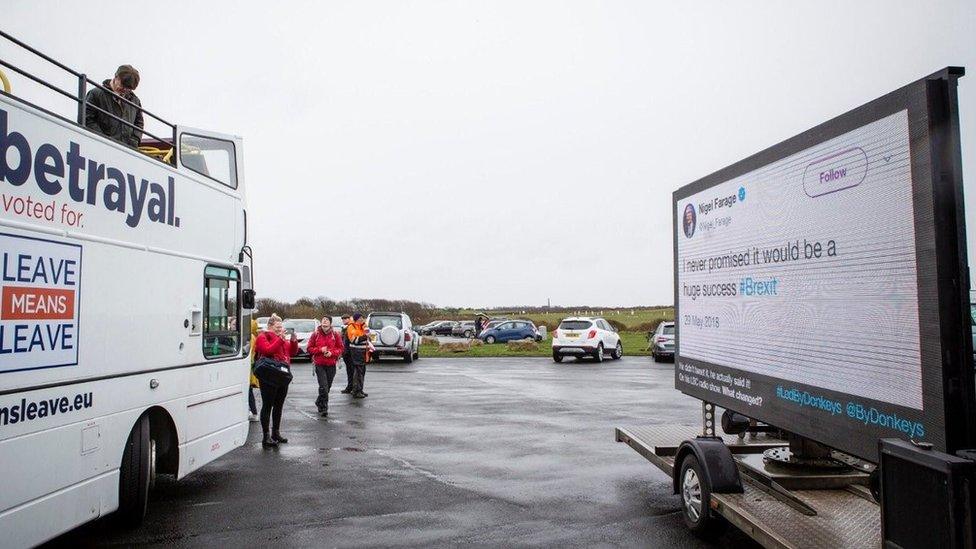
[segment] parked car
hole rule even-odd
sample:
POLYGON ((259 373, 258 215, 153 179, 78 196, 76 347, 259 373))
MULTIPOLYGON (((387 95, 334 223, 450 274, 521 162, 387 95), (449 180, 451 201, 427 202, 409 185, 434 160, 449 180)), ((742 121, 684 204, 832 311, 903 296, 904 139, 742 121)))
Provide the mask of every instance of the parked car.
POLYGON ((649 341, 651 349, 652 356, 655 362, 659 362, 666 358, 674 360, 675 326, 674 322, 665 321, 660 323, 655 331, 651 336, 649 341))
POLYGON ((283 324, 286 334, 294 333, 298 339, 299 350, 295 358, 302 358, 309 359, 310 357, 307 351, 307 342, 309 338, 319 325, 319 322, 313 319, 285 319, 283 324))
POLYGON ((560 362, 567 356, 584 357, 588 356, 594 358, 597 362, 602 362, 607 354, 613 359, 620 359, 623 355, 623 348, 619 333, 605 320, 601 318, 579 317, 570 317, 561 321, 557 329, 553 331, 552 348, 552 354, 554 362, 560 362))
POLYGON ((259 332, 266 330, 269 322, 270 318, 269 316, 262 316, 255 319, 257 323, 259 332))
POLYGON ((484 325, 482 329, 482 333, 487 330, 496 327, 500 324, 504 322, 508 321, 508 319, 496 319, 494 320, 490 320, 484 325))
POLYGON ((458 337, 471 338, 475 336, 475 321, 463 321, 461 322, 456 322, 453 327, 451 335, 458 337))
POLYGON ((384 356, 398 356, 403 358, 407 364, 419 358, 419 336, 414 329, 410 318, 407 314, 400 312, 373 312, 368 315, 366 323, 369 330, 370 341, 375 349, 373 355, 378 358, 384 356))
POLYGON ((420 331, 420 335, 443 335, 447 336, 452 335, 453 330, 457 322, 453 321, 438 321, 424 326, 420 331))
POLYGON ((526 339, 532 339, 539 342, 541 338, 536 327, 531 321, 521 320, 515 320, 513 321, 504 321, 492 326, 481 332, 480 339, 487 344, 492 344, 498 342, 503 342, 526 339))

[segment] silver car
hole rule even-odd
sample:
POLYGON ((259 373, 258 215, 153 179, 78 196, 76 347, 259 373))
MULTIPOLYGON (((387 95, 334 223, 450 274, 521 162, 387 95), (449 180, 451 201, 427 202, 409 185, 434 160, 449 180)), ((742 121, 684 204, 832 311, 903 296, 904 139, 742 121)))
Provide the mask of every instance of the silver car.
POLYGON ((475 321, 462 321, 456 323, 452 328, 452 335, 456 337, 473 338, 475 335, 475 321))
POLYGON ((652 356, 655 362, 659 362, 665 359, 674 360, 675 344, 675 323, 670 321, 660 322, 655 332, 651 336, 649 340, 652 356))
POLYGON ((378 358, 384 356, 398 356, 403 358, 407 364, 419 358, 419 335, 414 331, 411 319, 407 314, 399 312, 373 312, 368 315, 366 322, 369 332, 369 341, 375 349, 373 355, 378 358))

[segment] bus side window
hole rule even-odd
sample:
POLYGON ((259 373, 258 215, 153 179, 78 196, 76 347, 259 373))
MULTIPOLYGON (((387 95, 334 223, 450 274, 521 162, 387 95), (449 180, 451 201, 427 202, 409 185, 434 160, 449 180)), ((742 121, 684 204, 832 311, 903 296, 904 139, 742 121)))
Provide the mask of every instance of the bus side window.
POLYGON ((186 133, 180 135, 181 148, 180 153, 180 159, 183 166, 231 188, 236 189, 238 185, 237 180, 236 153, 234 142, 227 140, 186 133))
POLYGON ((240 317, 239 302, 239 275, 237 270, 222 267, 208 266, 205 270, 204 282, 203 341, 203 353, 206 358, 213 358, 239 354, 241 339, 238 321, 240 317))

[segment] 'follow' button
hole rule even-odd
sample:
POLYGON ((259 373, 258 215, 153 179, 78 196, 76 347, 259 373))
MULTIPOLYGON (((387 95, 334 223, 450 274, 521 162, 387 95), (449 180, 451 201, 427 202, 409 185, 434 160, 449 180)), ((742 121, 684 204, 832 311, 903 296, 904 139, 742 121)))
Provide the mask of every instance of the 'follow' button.
POLYGON ((805 169, 803 177, 803 187, 806 194, 811 198, 846 189, 859 185, 865 179, 867 168, 867 159, 865 151, 859 147, 851 147, 813 161, 805 169))

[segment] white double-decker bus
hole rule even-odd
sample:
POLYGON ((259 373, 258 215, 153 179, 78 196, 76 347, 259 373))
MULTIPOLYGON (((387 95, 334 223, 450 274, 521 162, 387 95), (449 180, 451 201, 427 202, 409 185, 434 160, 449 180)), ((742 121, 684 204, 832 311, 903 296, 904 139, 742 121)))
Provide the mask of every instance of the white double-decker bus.
POLYGON ((36 545, 86 522, 116 511, 120 519, 136 524, 145 515, 149 491, 158 473, 182 477, 243 444, 247 438, 248 339, 253 292, 250 287, 241 138, 171 125, 144 110, 164 130, 142 135, 152 157, 85 129, 85 92, 98 84, 0 31, 0 40, 12 48, 77 79, 78 89, 63 90, 0 55, 0 68, 14 88, 0 93, 0 537, 3 547, 36 545), (73 100, 79 110, 68 115, 39 107, 36 98, 17 94, 17 81, 73 100))

